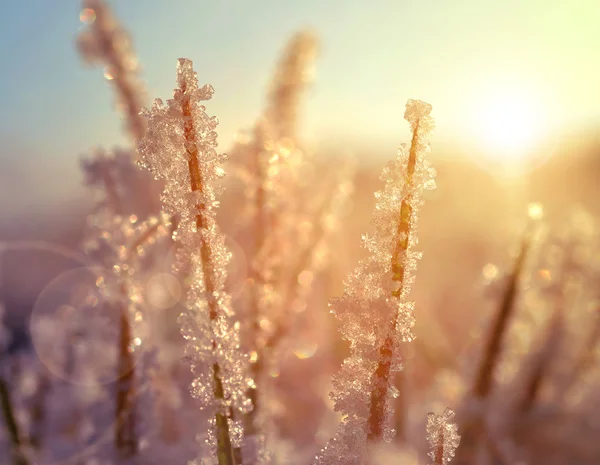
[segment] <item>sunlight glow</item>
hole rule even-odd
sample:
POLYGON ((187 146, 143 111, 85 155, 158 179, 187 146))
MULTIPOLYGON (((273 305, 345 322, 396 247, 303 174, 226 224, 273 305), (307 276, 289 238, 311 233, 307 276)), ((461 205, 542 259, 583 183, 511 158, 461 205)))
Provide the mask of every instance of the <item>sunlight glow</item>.
POLYGON ((476 112, 475 129, 477 138, 481 141, 482 147, 490 157, 499 158, 507 161, 521 159, 528 156, 543 137, 545 130, 545 117, 542 106, 534 99, 532 95, 524 91, 504 90, 497 90, 490 93, 480 101, 480 108, 476 112))

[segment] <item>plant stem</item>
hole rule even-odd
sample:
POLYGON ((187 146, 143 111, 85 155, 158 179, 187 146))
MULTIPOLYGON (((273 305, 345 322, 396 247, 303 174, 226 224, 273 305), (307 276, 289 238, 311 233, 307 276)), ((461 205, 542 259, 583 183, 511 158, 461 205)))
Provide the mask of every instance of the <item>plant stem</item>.
MULTIPOLYGON (((185 81, 180 86, 183 95, 182 110, 184 121, 184 136, 187 142, 186 149, 188 156, 188 166, 192 191, 203 193, 204 183, 200 169, 198 154, 195 137, 196 133, 194 126, 190 96, 185 94, 186 88, 185 81)), ((211 249, 203 234, 200 234, 200 250, 203 274, 210 321, 214 323, 217 319, 218 314, 215 296, 215 271, 211 249)), ((219 404, 215 416, 217 443, 217 455, 219 465, 235 465, 234 454, 231 442, 227 415, 220 410, 221 406, 219 404)), ((212 367, 214 387, 214 395, 218 403, 225 398, 219 363, 215 362, 212 367)), ((207 227, 206 210, 205 204, 197 204, 196 227, 198 232, 207 227)), ((216 352, 217 346, 216 341, 213 336, 212 347, 216 352)))
MULTIPOLYGON (((502 341, 508 328, 508 322, 514 312, 518 290, 518 286, 525 268, 526 259, 532 244, 534 231, 529 227, 523 237, 520 250, 513 267, 494 322, 491 327, 485 343, 484 352, 478 368, 472 389, 472 397, 476 400, 484 400, 489 394, 492 387, 494 370, 500 357, 502 341)), ((481 444, 480 439, 487 434, 487 427, 482 411, 468 412, 462 422, 462 443, 454 462, 460 465, 471 464, 480 450, 481 444)))
POLYGON ((408 402, 407 395, 408 389, 407 382, 407 378, 405 370, 403 370, 395 374, 394 384, 398 392, 398 396, 395 400, 394 406, 395 414, 395 419, 394 423, 396 432, 394 440, 398 443, 402 443, 406 441, 407 437, 407 422, 408 402))
MULTIPOLYGON (((124 457, 131 457, 137 453, 137 443, 135 435, 135 419, 134 412, 135 408, 133 400, 135 393, 135 373, 133 356, 130 351, 131 338, 131 329, 128 316, 128 310, 125 304, 120 310, 119 366, 116 399, 116 411, 115 440, 117 448, 124 457)), ((127 294, 126 283, 121 283, 121 294, 126 297, 127 294)))
POLYGON ((525 414, 530 410, 539 394, 544 378, 550 367, 552 359, 556 353, 556 350, 559 343, 559 335, 564 324, 563 313, 563 302, 560 302, 558 305, 547 330, 548 335, 540 348, 541 352, 537 356, 534 361, 534 366, 527 381, 523 397, 519 405, 519 410, 520 414, 525 414))
POLYGON ((508 328, 508 322, 514 312, 519 282, 524 269, 527 255, 531 246, 532 236, 532 232, 526 232, 525 236, 522 242, 521 248, 502 299, 495 321, 487 338, 484 350, 484 354, 478 369, 473 388, 473 394, 477 397, 482 399, 486 397, 491 390, 493 379, 493 373, 500 356, 502 340, 505 333, 508 328))
MULTIPOLYGON (((132 333, 129 320, 126 302, 128 298, 127 282, 121 281, 120 289, 121 305, 119 309, 119 322, 120 326, 117 375, 115 407, 115 445, 120 454, 127 459, 137 453, 137 441, 135 435, 135 424, 133 399, 135 395, 135 380, 134 361, 130 349, 132 333)), ((102 173, 108 204, 117 215, 123 213, 123 207, 116 188, 116 184, 107 165, 105 165, 102 173)))
POLYGON ((23 443, 22 443, 20 431, 14 415, 14 410, 8 387, 6 381, 2 378, 0 378, 0 402, 2 411, 8 432, 11 445, 12 458, 14 465, 29 465, 29 461, 23 453, 22 450, 23 443))
POLYGON ((143 99, 139 88, 131 78, 133 74, 131 67, 124 60, 128 58, 124 53, 122 44, 117 34, 124 31, 114 31, 111 23, 115 20, 107 5, 102 2, 94 9, 96 16, 94 27, 97 35, 98 45, 109 67, 112 76, 112 81, 116 89, 121 102, 125 107, 124 113, 127 119, 127 126, 135 141, 139 141, 144 135, 146 128, 146 121, 139 113, 143 106, 143 99))
POLYGON ((438 444, 434 451, 434 460, 433 465, 444 465, 444 432, 443 427, 440 432, 440 436, 438 444))
MULTIPOLYGON (((379 360, 377 368, 374 374, 373 390, 371 394, 370 411, 368 419, 368 431, 367 438, 369 442, 379 442, 383 439, 383 435, 386 415, 385 408, 390 381, 391 367, 394 351, 394 334, 397 329, 399 315, 396 314, 386 338, 379 350, 379 360)), ((408 249, 411 230, 412 206, 413 196, 409 194, 401 201, 400 218, 398 225, 396 246, 392 258, 392 280, 398 284, 398 288, 392 292, 392 296, 396 301, 400 298, 404 284, 405 269, 403 260, 408 249)), ((413 131, 406 173, 406 182, 408 186, 412 186, 418 148, 418 134, 420 121, 417 121, 413 131)))
POLYGON ((33 447, 40 449, 42 444, 42 436, 44 424, 46 417, 46 398, 51 386, 47 373, 42 369, 40 374, 40 378, 36 393, 33 399, 33 404, 31 410, 31 416, 32 422, 30 437, 30 442, 33 447))
MULTIPOLYGON (((265 210, 266 198, 266 193, 264 186, 266 175, 262 161, 264 137, 262 128, 257 127, 255 131, 255 138, 253 150, 256 176, 258 183, 255 199, 256 218, 255 223, 255 240, 252 264, 250 271, 250 276, 252 280, 251 299, 250 303, 251 335, 250 339, 257 354, 257 359, 250 367, 252 377, 256 386, 262 374, 263 364, 261 360, 265 342, 261 339, 260 314, 261 290, 265 284, 257 259, 265 244, 266 228, 266 214, 265 210)), ((253 407, 246 417, 245 426, 250 434, 255 433, 257 428, 256 421, 259 409, 259 397, 255 386, 247 391, 253 407)))

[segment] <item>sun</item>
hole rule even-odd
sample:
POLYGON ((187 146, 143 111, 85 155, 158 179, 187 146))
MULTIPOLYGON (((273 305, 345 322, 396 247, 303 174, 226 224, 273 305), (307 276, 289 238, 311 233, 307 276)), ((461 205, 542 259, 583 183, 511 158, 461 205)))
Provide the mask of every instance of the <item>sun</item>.
POLYGON ((549 128, 548 113, 543 101, 530 89, 514 87, 503 87, 499 82, 494 88, 489 89, 477 98, 472 113, 472 133, 478 147, 479 154, 495 164, 510 165, 528 164, 538 157, 537 149, 544 140, 549 128))

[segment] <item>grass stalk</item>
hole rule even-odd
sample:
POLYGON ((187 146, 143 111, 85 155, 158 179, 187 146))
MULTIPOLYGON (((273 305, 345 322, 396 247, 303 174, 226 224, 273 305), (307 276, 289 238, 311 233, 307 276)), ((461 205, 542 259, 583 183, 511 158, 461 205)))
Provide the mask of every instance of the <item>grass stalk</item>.
MULTIPOLYGON (((122 281, 120 286, 121 304, 119 310, 119 327, 117 376, 115 406, 115 445, 118 452, 125 458, 133 456, 137 453, 137 441, 135 433, 135 408, 133 400, 135 396, 135 372, 133 356, 130 350, 132 337, 132 333, 128 315, 128 309, 126 303, 128 296, 127 282, 122 281)), ((101 171, 108 204, 115 214, 122 214, 123 208, 114 180, 106 163, 101 171)))
MULTIPOLYGON (((195 141, 196 132, 194 127, 190 97, 186 92, 186 83, 182 80, 181 89, 183 97, 182 106, 182 111, 184 119, 184 137, 187 142, 186 147, 188 158, 188 166, 192 191, 202 193, 204 189, 204 184, 199 164, 198 151, 195 141)), ((216 322, 218 316, 215 297, 215 270, 212 257, 213 253, 209 244, 200 233, 201 244, 200 249, 201 261, 209 311, 209 318, 212 323, 216 322)), ((227 414, 221 411, 218 406, 215 418, 217 445, 217 456, 219 465, 236 465, 231 441, 227 414)), ((225 399, 219 363, 215 362, 212 367, 212 374, 214 386, 214 396, 219 402, 225 399)), ((205 216, 206 208, 204 204, 197 205, 196 226, 198 232, 202 231, 207 223, 205 216)), ((215 352, 217 347, 216 341, 213 337, 212 345, 215 352)))
MULTIPOLYGON (((379 361, 374 376, 374 387, 371 393, 370 407, 368 421, 368 433, 367 437, 369 442, 379 442, 383 439, 383 435, 386 416, 385 407, 390 381, 392 359, 394 355, 394 334, 397 328, 399 315, 396 313, 387 336, 379 350, 379 361)), ((412 195, 408 195, 401 201, 400 218, 396 235, 396 243, 392 258, 392 279, 398 286, 392 293, 393 298, 398 299, 403 291, 405 270, 403 259, 408 250, 411 231, 412 205, 412 195)), ((418 137, 420 120, 418 120, 413 129, 406 174, 406 182, 408 186, 412 186, 418 149, 418 137)))
POLYGON ((478 367, 472 391, 474 396, 481 399, 485 398, 490 393, 493 382, 493 373, 500 357, 502 343, 505 334, 508 329, 508 323, 514 312, 518 290, 519 283, 525 267, 526 259, 532 243, 532 232, 528 230, 523 238, 520 250, 511 273, 493 324, 489 332, 485 343, 483 355, 478 367))
POLYGON ((444 435, 444 431, 445 430, 441 429, 439 435, 439 441, 433 451, 433 465, 444 465, 444 444, 445 440, 444 435))
MULTIPOLYGON (((520 249, 515 261, 493 323, 484 342, 483 354, 478 366, 471 391, 472 398, 477 401, 482 401, 487 398, 491 391, 493 384, 493 375, 501 354, 502 343, 509 327, 509 322, 515 310, 518 292, 528 255, 532 246, 533 238, 536 232, 531 224, 527 229, 522 239, 520 249)), ((477 411, 468 411, 462 419, 461 426, 463 442, 455 461, 460 465, 473 463, 482 445, 481 440, 488 434, 483 412, 477 411)), ((486 448, 489 449, 489 443, 486 448)))
POLYGON ((0 378, 0 405, 8 434, 11 447, 11 451, 12 461, 14 465, 29 465, 29 461, 23 452, 23 441, 15 416, 14 409, 7 383, 3 378, 0 378))
MULTIPOLYGON (((137 453, 137 441, 135 433, 135 406, 133 400, 135 396, 135 372, 133 356, 130 351, 132 336, 127 306, 123 305, 120 309, 120 324, 118 378, 116 396, 116 410, 115 443, 118 450, 123 457, 131 457, 137 453)), ((127 289, 125 283, 121 284, 121 295, 127 296, 127 289)))
POLYGON ((524 394, 519 404, 519 410, 520 414, 525 414, 530 411, 539 395, 545 377, 548 373, 552 360, 557 352, 557 347, 559 343, 559 337, 564 324, 564 309, 561 302, 556 309, 555 313, 548 325, 547 335, 540 349, 540 353, 535 357, 533 367, 530 371, 530 374, 525 385, 524 394))
POLYGON ((100 61, 106 64, 105 76, 113 83, 118 99, 118 104, 123 110, 128 130, 134 141, 139 141, 144 135, 146 128, 145 119, 139 114, 144 104, 144 98, 143 87, 137 76, 139 71, 136 56, 131 47, 129 36, 117 21, 113 13, 104 0, 85 0, 84 6, 93 9, 96 18, 90 26, 90 30, 80 36, 78 44, 82 55, 90 61, 100 61))
MULTIPOLYGON (((295 320, 286 310, 294 307, 296 301, 303 298, 303 294, 306 290, 300 279, 301 274, 306 270, 314 270, 315 253, 318 249, 321 242, 326 238, 328 231, 326 224, 327 218, 332 215, 333 205, 342 195, 341 187, 347 182, 346 173, 350 169, 346 169, 330 200, 324 202, 317 211, 315 227, 307 244, 300 254, 290 273, 288 281, 282 284, 282 298, 278 314, 279 318, 273 322, 274 329, 266 338, 256 345, 256 360, 251 366, 255 387, 249 389, 248 394, 252 401, 254 407, 248 416, 252 421, 251 431, 256 432, 255 420, 259 414, 260 408, 260 401, 257 390, 265 371, 269 369, 269 355, 276 351, 286 337, 291 333, 295 320)), ((258 328, 258 317, 255 321, 258 328)))
POLYGON ((263 249, 266 238, 266 192, 264 185, 267 176, 262 158, 264 151, 263 143, 264 141, 262 129, 258 126, 255 131, 255 140, 252 148, 252 152, 257 183, 257 189, 254 200, 256 215, 255 221, 254 240, 253 261, 250 271, 250 277, 252 281, 252 286, 250 300, 250 319, 251 331, 250 338, 257 355, 257 359, 250 367, 251 374, 256 386, 249 388, 248 394, 253 406, 252 410, 246 415, 245 428, 249 434, 256 433, 257 428, 256 421, 259 410, 259 397, 257 391, 256 384, 261 376, 263 367, 262 356, 265 341, 262 340, 260 322, 261 291, 266 283, 256 260, 263 249))
POLYGON ((396 432, 394 439, 397 443, 403 443, 407 438, 407 423, 408 401, 407 397, 408 393, 407 378, 405 370, 396 373, 394 377, 394 386, 399 391, 394 403, 394 428, 396 432))

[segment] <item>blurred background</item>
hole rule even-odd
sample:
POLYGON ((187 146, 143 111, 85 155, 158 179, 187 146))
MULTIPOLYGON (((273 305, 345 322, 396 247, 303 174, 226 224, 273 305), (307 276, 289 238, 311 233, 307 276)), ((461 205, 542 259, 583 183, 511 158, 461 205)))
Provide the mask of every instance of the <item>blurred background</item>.
MULTIPOLYGON (((319 394, 327 391, 329 376, 345 353, 325 304, 327 298, 342 293, 342 280, 362 255, 360 235, 367 230, 382 167, 411 136, 403 117, 406 99, 417 98, 432 103, 436 129, 431 141, 431 160, 438 172, 436 191, 427 192, 420 222, 419 247, 423 252, 413 296, 417 306, 417 335, 426 349, 415 356, 415 383, 429 386, 440 365, 449 366, 461 357, 491 307, 484 295, 481 270, 489 263, 510 267, 512 249, 522 234, 529 202, 541 202, 550 228, 564 225, 572 208, 580 206, 597 218, 600 174, 600 64, 598 58, 600 4, 596 0, 487 2, 474 0, 401 2, 383 1, 274 1, 115 0, 110 4, 134 40, 149 98, 171 98, 174 83, 176 58, 192 58, 201 84, 210 83, 216 90, 207 112, 218 117, 220 149, 230 151, 239 131, 251 126, 262 108, 276 61, 287 40, 298 30, 310 28, 320 41, 312 83, 302 105, 299 126, 304 147, 324 164, 350 156, 357 161, 356 187, 332 247, 332 267, 309 315, 308 353, 291 360, 287 381, 283 375, 280 381, 293 399, 295 382, 309 374, 320 380, 319 394)), ((74 41, 83 25, 80 18, 81 6, 78 1, 4 1, 0 6, 0 99, 0 300, 5 306, 5 323, 14 333, 12 350, 27 344, 30 311, 51 282, 82 262, 78 253, 86 217, 93 201, 85 187, 79 160, 97 146, 109 148, 128 144, 114 106, 114 97, 103 71, 82 65, 74 41)), ((235 211, 243 192, 233 185, 225 196, 220 213, 224 231, 239 242, 235 211)), ((314 439, 323 412, 307 430, 289 425, 291 436, 319 444, 328 433, 314 439)), ((310 397, 324 412, 328 406, 323 394, 310 397)))
MULTIPOLYGON (((423 212, 421 242, 424 253, 417 289, 428 289, 426 307, 448 292, 457 299, 470 299, 478 270, 487 262, 500 259, 519 230, 527 202, 543 202, 547 216, 561 221, 564 208, 579 203, 594 212, 600 157, 600 63, 594 58, 600 37, 596 24, 600 9, 597 1, 561 2, 407 2, 257 2, 227 1, 203 3, 181 0, 171 5, 158 0, 112 2, 117 15, 133 37, 149 98, 170 98, 174 84, 174 69, 177 57, 192 58, 202 83, 211 83, 216 90, 208 112, 219 117, 220 150, 230 151, 237 132, 250 126, 260 112, 279 53, 293 32, 308 27, 317 34, 320 44, 314 78, 301 107, 299 129, 306 146, 323 158, 341 156, 356 157, 360 166, 349 224, 344 229, 343 274, 354 265, 361 234, 367 229, 380 169, 410 137, 402 116, 407 98, 419 98, 432 104, 437 128, 431 140, 433 162, 438 171, 438 189, 428 194, 423 212), (452 280, 464 280, 461 289, 452 280)), ((92 200, 84 187, 79 161, 95 147, 126 146, 121 121, 114 112, 114 96, 101 71, 83 66, 73 43, 82 25, 79 1, 57 2, 3 2, 1 9, 2 74, 0 78, 3 109, 0 113, 0 237, 4 240, 38 240, 74 246, 92 200)), ((56 270, 43 257, 48 270, 20 271, 3 260, 3 299, 28 299, 56 270)), ((441 320, 456 318, 450 310, 438 308, 441 320)), ((462 312, 476 312, 472 305, 456 302, 462 312)))

